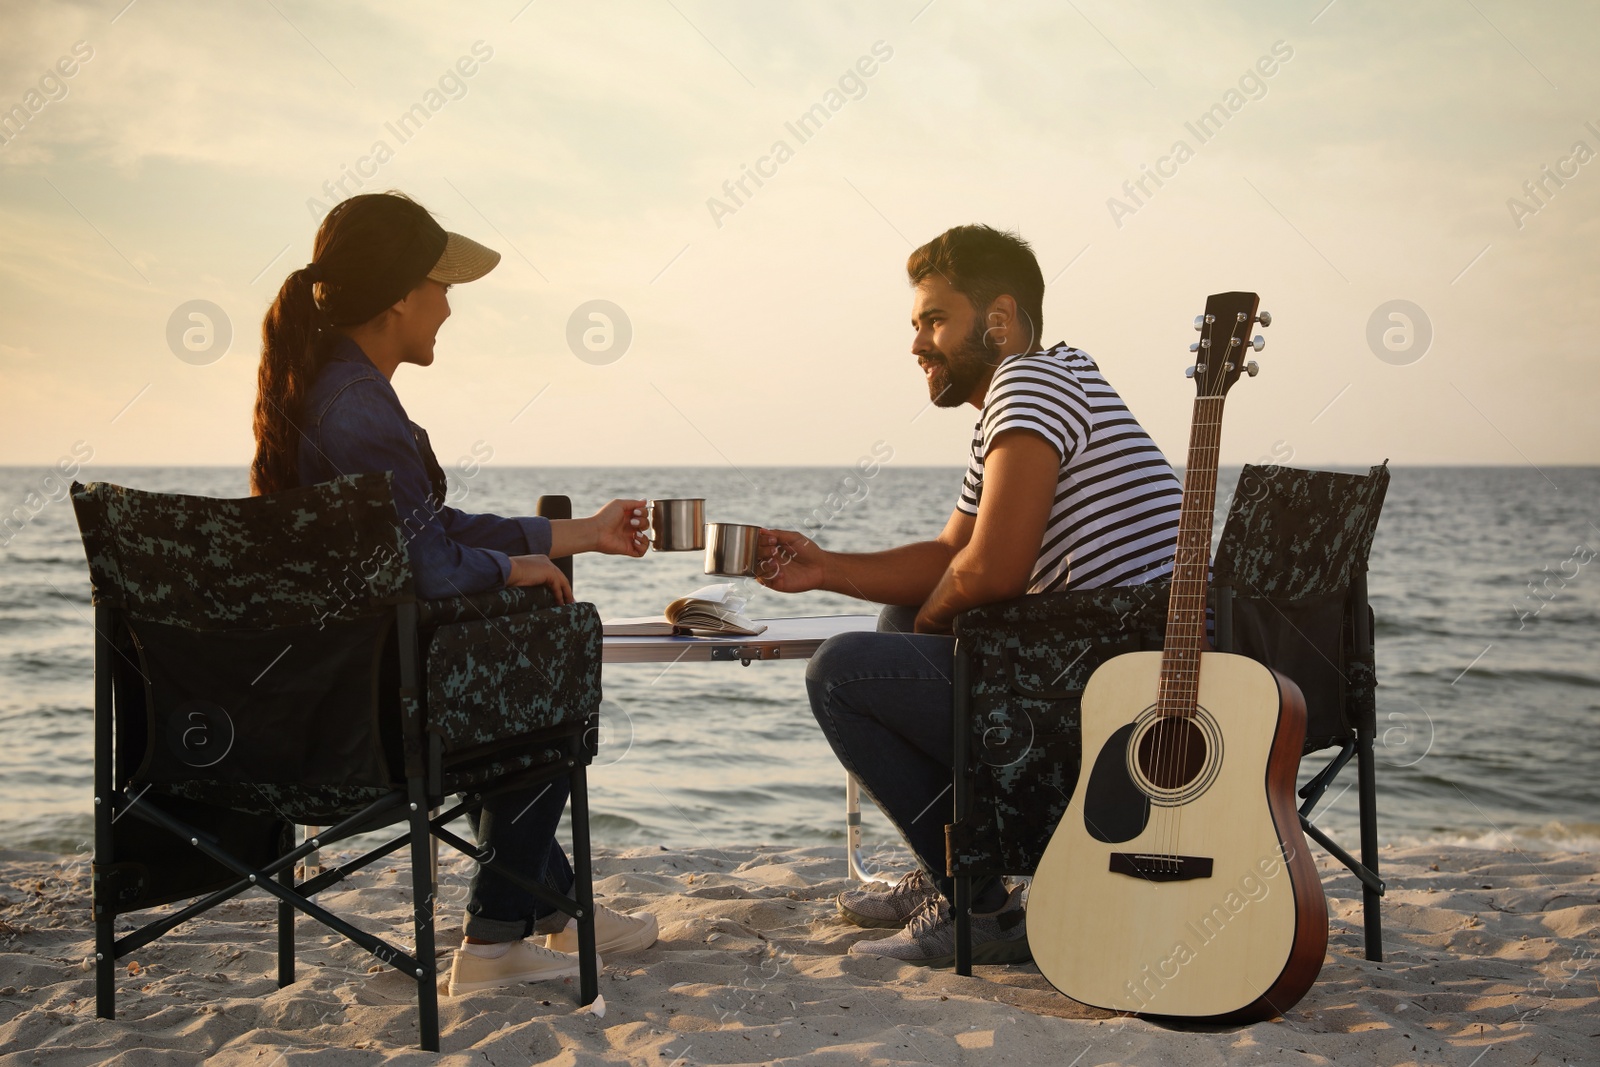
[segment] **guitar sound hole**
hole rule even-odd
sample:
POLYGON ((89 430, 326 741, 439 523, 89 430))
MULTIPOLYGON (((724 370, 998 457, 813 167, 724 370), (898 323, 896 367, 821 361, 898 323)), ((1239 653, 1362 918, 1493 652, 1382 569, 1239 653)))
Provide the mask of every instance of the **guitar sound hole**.
POLYGON ((1162 718, 1150 727, 1139 741, 1137 756, 1140 770, 1146 779, 1160 790, 1176 791, 1196 778, 1205 766, 1207 753, 1205 733, 1187 717, 1168 716, 1162 718))

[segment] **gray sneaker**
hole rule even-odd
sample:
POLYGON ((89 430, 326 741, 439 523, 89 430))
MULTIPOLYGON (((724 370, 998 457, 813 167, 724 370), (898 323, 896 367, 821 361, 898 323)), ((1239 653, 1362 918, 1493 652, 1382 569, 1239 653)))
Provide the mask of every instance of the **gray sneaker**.
MULTIPOLYGON (((850 954, 888 958, 919 966, 944 967, 953 965, 955 954, 955 926, 948 902, 940 894, 922 907, 903 930, 883 939, 855 942, 849 949, 850 954)), ((974 913, 971 917, 972 959, 975 964, 1000 964, 1025 962, 1032 959, 1026 936, 1025 915, 1021 902, 1022 886, 1010 891, 1004 904, 994 912, 974 913)))
POLYGON ((865 928, 898 929, 904 927, 911 917, 939 893, 919 866, 887 889, 871 887, 854 888, 841 892, 836 898, 839 915, 850 923, 865 928))

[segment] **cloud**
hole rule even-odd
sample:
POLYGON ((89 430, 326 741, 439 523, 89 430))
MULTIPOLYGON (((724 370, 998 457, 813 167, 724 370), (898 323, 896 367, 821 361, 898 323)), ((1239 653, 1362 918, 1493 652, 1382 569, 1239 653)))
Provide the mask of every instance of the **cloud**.
POLYGON ((147 383, 152 390, 125 419, 106 462, 245 461, 252 356, 260 317, 283 275, 309 257, 314 221, 306 202, 354 173, 379 139, 393 154, 359 189, 404 188, 455 228, 499 248, 506 258, 489 278, 458 292, 436 367, 396 379, 414 414, 456 452, 493 429, 504 462, 700 462, 737 440, 753 463, 850 462, 870 440, 890 438, 904 462, 957 463, 971 412, 918 414, 920 382, 907 355, 905 253, 949 225, 978 220, 1019 228, 1040 252, 1050 335, 1089 347, 1169 453, 1181 456, 1188 420, 1186 323, 1211 290, 1256 287, 1276 314, 1261 377, 1231 401, 1224 457, 1253 460, 1278 439, 1295 441, 1298 460, 1519 461, 1500 433, 1537 460, 1593 460, 1600 440, 1587 413, 1600 398, 1587 347, 1594 319, 1592 252, 1600 169, 1585 169, 1517 232, 1504 201, 1581 134, 1600 77, 1586 58, 1598 18, 1581 4, 1529 12, 1431 3, 1380 10, 1254 3, 1224 10, 1183 5, 817 5, 754 9, 642 1, 594 9, 521 3, 317 5, 279 1, 245 6, 137 4, 116 19, 99 5, 54 5, 9 15, 0 68, 17 73, 0 90, 16 98, 79 39, 96 55, 0 157, 0 365, 30 383, 1 401, 1 459, 44 458, 90 408, 113 410, 147 383), (895 58, 719 230, 704 205, 880 39, 895 58), (1280 39, 1295 57, 1119 229, 1105 207, 1280 39), (1394 297, 1417 301, 1434 319, 1436 348, 1411 368, 1380 363, 1362 338, 1372 308, 1394 297), (611 368, 587 366, 565 349, 566 316, 592 298, 615 300, 634 319, 635 348, 611 368), (210 369, 180 364, 165 347, 165 321, 178 304, 212 299, 232 317, 234 351, 210 369), (386 130, 481 41, 493 54, 403 145, 386 130), (513 426, 509 411, 549 384, 550 394, 513 426), (1460 401, 1458 389, 1480 401, 1496 432, 1460 401))

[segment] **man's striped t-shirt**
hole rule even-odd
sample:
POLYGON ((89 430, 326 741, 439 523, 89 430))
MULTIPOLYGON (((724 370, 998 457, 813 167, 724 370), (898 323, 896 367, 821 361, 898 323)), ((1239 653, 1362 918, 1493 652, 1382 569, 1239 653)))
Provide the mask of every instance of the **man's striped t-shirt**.
POLYGON ((1063 344, 1048 350, 1009 358, 995 372, 974 432, 970 460, 957 508, 977 516, 982 495, 985 456, 998 434, 1023 428, 1044 437, 1061 457, 1055 498, 1028 587, 1030 593, 1139 584, 1171 573, 1183 489, 1169 463, 1086 353, 1063 344))

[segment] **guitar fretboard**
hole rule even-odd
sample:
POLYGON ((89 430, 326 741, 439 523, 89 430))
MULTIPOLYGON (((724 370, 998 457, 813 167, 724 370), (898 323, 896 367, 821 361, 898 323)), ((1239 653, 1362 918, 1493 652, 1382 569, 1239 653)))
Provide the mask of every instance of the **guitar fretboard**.
POLYGON ((1194 716, 1197 700, 1200 658, 1206 646, 1206 610, 1208 574, 1224 396, 1196 398, 1186 468, 1176 553, 1172 577, 1158 701, 1160 715, 1194 716))

